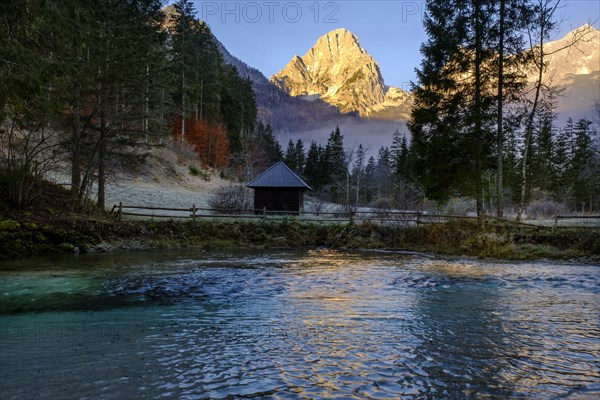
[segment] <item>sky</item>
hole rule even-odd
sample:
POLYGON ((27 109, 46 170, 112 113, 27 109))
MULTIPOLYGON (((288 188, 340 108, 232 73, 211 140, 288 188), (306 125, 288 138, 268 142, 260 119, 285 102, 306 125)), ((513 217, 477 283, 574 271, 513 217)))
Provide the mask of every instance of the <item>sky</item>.
MULTIPOLYGON (((427 38, 422 23, 425 1, 391 0, 344 0, 332 1, 298 0, 293 1, 259 0, 253 1, 239 0, 193 1, 199 18, 207 22, 215 35, 231 53, 250 66, 259 69, 267 78, 283 69, 295 54, 302 56, 314 45, 319 37, 334 29, 345 27, 357 36, 361 45, 379 63, 386 85, 408 89, 411 80, 415 80, 415 69, 421 61, 420 46, 427 38)), ((554 39, 558 39, 571 30, 586 23, 593 24, 596 28, 600 28, 600 0, 571 0, 564 2, 558 13, 563 22, 554 39)))

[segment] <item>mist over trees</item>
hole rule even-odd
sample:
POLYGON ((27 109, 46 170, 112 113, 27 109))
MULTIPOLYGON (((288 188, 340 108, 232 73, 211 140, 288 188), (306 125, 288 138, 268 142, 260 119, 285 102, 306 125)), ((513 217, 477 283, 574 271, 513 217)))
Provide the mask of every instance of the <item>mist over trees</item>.
POLYGON ((314 191, 313 195, 321 199, 337 203, 348 209, 364 206, 374 206, 388 208, 400 208, 407 209, 418 208, 423 199, 420 189, 413 179, 410 157, 410 146, 406 135, 396 129, 392 147, 381 147, 375 152, 360 145, 355 148, 347 148, 344 144, 344 136, 338 126, 330 132, 326 145, 322 145, 312 141, 307 147, 301 139, 289 142, 285 152, 281 159, 300 176, 304 178, 314 191), (368 157, 369 153, 376 154, 368 157))

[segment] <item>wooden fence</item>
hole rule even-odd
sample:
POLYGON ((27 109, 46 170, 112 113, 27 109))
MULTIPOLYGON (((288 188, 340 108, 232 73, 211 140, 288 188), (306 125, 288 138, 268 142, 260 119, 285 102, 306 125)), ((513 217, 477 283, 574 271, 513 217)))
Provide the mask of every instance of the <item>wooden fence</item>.
POLYGON ((264 209, 249 209, 243 210, 199 208, 194 205, 189 208, 178 208, 125 205, 121 203, 114 205, 111 212, 119 221, 124 218, 146 218, 187 219, 227 219, 248 220, 281 221, 291 219, 306 222, 339 223, 370 222, 393 226, 419 226, 423 224, 456 220, 477 220, 483 223, 492 221, 525 227, 538 228, 567 228, 578 227, 600 229, 600 216, 556 216, 553 220, 519 222, 487 216, 481 217, 438 214, 416 211, 396 211, 383 209, 364 211, 337 212, 327 211, 323 212, 305 211, 292 213, 279 211, 268 211, 264 209), (574 221, 585 221, 586 223, 573 224, 574 221), (572 221, 565 225, 564 221, 572 221))

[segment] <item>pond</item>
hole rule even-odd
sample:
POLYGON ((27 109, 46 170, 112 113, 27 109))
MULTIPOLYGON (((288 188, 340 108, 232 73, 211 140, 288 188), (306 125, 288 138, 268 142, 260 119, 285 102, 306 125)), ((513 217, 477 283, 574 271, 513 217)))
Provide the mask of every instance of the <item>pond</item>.
POLYGON ((550 262, 514 263, 442 258, 428 255, 318 250, 216 253, 199 251, 120 253, 39 258, 3 262, 0 267, 0 389, 2 399, 149 398, 269 398, 282 399, 305 398, 593 398, 600 395, 600 266, 550 262))

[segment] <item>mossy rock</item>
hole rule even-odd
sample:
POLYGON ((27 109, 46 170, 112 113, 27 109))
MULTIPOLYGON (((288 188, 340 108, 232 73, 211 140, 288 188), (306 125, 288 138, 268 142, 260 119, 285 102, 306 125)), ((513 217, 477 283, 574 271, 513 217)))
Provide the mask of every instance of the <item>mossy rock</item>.
POLYGON ((0 246, 0 254, 6 255, 10 257, 16 257, 28 255, 28 249, 18 240, 14 240, 2 243, 0 246))
POLYGON ((0 221, 0 231, 11 231, 13 232, 18 230, 22 227, 21 226, 18 221, 10 220, 11 219, 7 220, 0 221))
POLYGON ((80 250, 77 247, 70 243, 62 243, 56 246, 56 248, 62 252, 65 253, 76 253, 80 250))
POLYGON ((215 239, 216 240, 211 240, 203 243, 202 246, 203 249, 207 250, 230 249, 239 247, 239 244, 236 243, 232 241, 215 239))
POLYGON ((31 255, 40 255, 58 253, 62 251, 58 249, 58 248, 52 245, 47 244, 43 243, 36 243, 38 244, 34 244, 30 247, 30 251, 31 255))
POLYGON ((67 230, 63 228, 60 228, 53 231, 52 232, 52 237, 56 238, 57 239, 66 239, 70 236, 67 232, 67 230))
POLYGON ((0 231, 0 243, 3 243, 9 241, 13 236, 11 233, 4 231, 0 231))
POLYGON ((14 237, 26 242, 31 243, 32 241, 32 232, 27 230, 23 230, 16 232, 14 235, 14 237))
POLYGON ((22 225, 22 227, 26 229, 31 231, 35 231, 39 229, 38 228, 37 224, 30 222, 24 222, 22 225))

